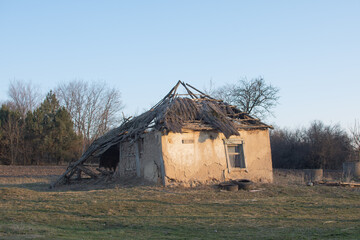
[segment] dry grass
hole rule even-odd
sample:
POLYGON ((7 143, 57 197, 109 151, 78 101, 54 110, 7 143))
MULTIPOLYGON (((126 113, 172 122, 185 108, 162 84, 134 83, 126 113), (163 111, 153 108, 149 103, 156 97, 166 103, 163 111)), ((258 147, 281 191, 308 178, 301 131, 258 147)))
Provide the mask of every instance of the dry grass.
MULTIPOLYGON (((296 184, 300 185, 305 184, 304 179, 304 171, 300 169, 275 169, 273 170, 274 180, 274 184, 283 185, 289 185, 296 184)), ((323 177, 325 180, 332 181, 340 181, 342 176, 342 171, 340 170, 324 170, 323 177)))
POLYGON ((55 179, 65 171, 66 166, 16 166, 0 165, 0 184, 13 184, 36 183, 48 183, 55 179))
POLYGON ((106 186, 83 189, 81 185, 58 188, 51 192, 43 182, 14 184, 5 182, 0 176, 0 239, 145 239, 293 239, 357 239, 360 234, 360 190, 351 188, 319 186, 309 187, 294 183, 299 178, 294 174, 294 179, 286 183, 283 175, 281 184, 267 184, 257 185, 258 192, 239 191, 235 192, 223 192, 211 187, 201 187, 193 189, 156 187, 152 186, 124 186, 113 184, 106 189, 106 186))

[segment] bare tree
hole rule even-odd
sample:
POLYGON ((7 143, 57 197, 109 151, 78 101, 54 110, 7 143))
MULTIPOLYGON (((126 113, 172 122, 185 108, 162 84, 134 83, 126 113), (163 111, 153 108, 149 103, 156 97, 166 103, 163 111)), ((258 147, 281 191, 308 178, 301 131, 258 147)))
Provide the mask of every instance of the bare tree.
POLYGON ((23 146, 23 121, 20 116, 19 112, 14 112, 10 110, 10 107, 4 104, 0 110, 1 117, 0 122, 0 131, 1 135, 0 144, 1 145, 0 158, 3 159, 3 163, 10 164, 16 164, 23 163, 19 160, 23 160, 21 154, 24 149, 23 146))
POLYGON ((123 108, 120 92, 114 88, 108 88, 104 82, 96 83, 94 82, 90 84, 84 81, 79 80, 75 80, 68 83, 62 84, 59 85, 56 90, 56 94, 61 104, 68 110, 74 123, 74 127, 77 133, 82 135, 84 139, 84 149, 94 140, 121 122, 121 118, 120 113, 123 108))
POLYGON ((350 130, 352 140, 352 144, 354 148, 355 152, 355 154, 354 158, 359 161, 360 161, 360 122, 357 120, 356 119, 354 125, 350 130))
POLYGON ((203 87, 203 92, 210 96, 214 96, 216 92, 217 89, 215 88, 215 84, 212 78, 211 77, 208 83, 208 84, 203 87))
POLYGON ((39 90, 39 89, 32 85, 33 84, 29 81, 30 82, 25 82, 21 80, 12 80, 14 81, 10 81, 9 89, 8 90, 8 94, 10 98, 9 105, 10 105, 21 114, 21 117, 25 118, 26 115, 28 111, 33 111, 39 103, 41 99, 41 94, 39 90))
POLYGON ((2 106, 1 110, 3 114, 3 121, 1 124, 1 130, 3 134, 3 140, 2 144, 7 147, 1 153, 1 155, 7 155, 10 164, 27 164, 27 155, 24 153, 27 151, 27 147, 24 138, 25 119, 28 111, 32 111, 36 108, 40 101, 41 95, 39 89, 35 87, 32 83, 14 79, 13 81, 10 81, 8 92, 10 99, 2 106))
POLYGON ((236 84, 228 84, 224 86, 217 89, 214 93, 214 97, 219 98, 225 101, 238 107, 243 111, 253 115, 260 118, 264 118, 268 115, 273 114, 272 109, 278 104, 279 94, 278 96, 279 90, 278 88, 266 83, 262 77, 256 78, 249 81, 247 79, 243 79, 239 80, 236 84))

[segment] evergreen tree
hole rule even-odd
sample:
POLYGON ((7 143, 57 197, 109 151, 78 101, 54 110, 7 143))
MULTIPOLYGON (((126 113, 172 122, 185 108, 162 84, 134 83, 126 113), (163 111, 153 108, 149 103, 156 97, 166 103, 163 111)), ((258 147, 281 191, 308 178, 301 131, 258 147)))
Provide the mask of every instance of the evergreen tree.
POLYGON ((50 91, 41 105, 32 113, 28 113, 26 121, 26 137, 27 141, 31 142, 32 162, 38 164, 60 164, 71 160, 78 157, 79 151, 81 147, 80 137, 76 135, 73 129, 73 124, 69 113, 64 108, 60 106, 58 101, 54 93, 50 91))

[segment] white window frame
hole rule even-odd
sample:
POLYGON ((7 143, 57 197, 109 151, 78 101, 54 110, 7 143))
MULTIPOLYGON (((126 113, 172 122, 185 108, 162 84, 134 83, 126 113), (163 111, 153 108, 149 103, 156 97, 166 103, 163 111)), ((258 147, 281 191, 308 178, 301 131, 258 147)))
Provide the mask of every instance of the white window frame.
POLYGON ((243 140, 241 139, 226 139, 222 140, 224 141, 225 152, 227 164, 229 174, 232 171, 246 171, 247 169, 245 149, 244 145, 245 145, 243 140), (241 168, 242 167, 232 167, 230 163, 229 153, 228 150, 228 146, 232 146, 230 145, 242 145, 243 154, 244 162, 245 167, 241 168))

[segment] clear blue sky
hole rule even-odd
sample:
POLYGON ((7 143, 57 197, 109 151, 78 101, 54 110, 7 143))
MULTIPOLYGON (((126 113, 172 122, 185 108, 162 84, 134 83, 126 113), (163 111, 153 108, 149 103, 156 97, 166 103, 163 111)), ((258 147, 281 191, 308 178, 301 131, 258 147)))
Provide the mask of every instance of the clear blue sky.
POLYGON ((360 1, 223 1, 63 1, 0 1, 0 100, 6 100, 9 80, 16 79, 31 81, 45 93, 59 83, 77 79, 92 81, 102 80, 121 91, 126 114, 143 111, 161 99, 179 79, 202 89, 212 79, 217 87, 225 83, 233 83, 243 77, 251 78, 261 76, 268 82, 280 88, 280 104, 275 110, 276 118, 269 118, 268 122, 284 127, 306 126, 312 120, 321 120, 328 124, 339 123, 346 128, 350 127, 360 115, 360 1))

